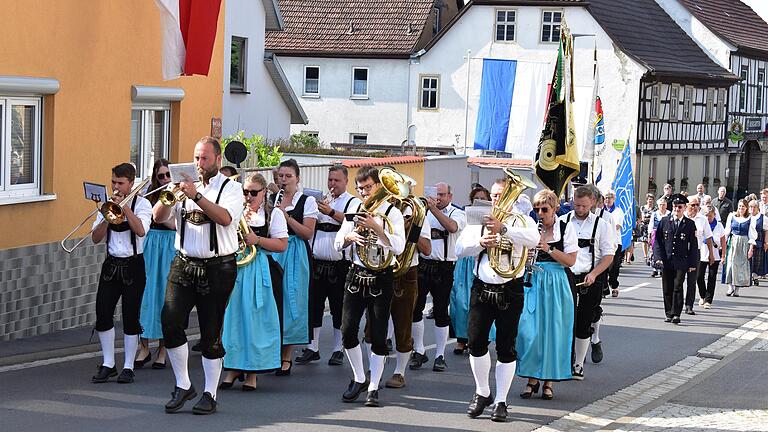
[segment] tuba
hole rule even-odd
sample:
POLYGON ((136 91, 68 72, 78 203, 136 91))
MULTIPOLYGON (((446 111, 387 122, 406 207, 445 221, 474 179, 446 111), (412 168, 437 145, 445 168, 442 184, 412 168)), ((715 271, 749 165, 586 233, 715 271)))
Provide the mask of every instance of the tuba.
POLYGON ((390 202, 397 207, 405 215, 408 208, 412 209, 409 217, 404 216, 405 222, 405 232, 406 242, 404 251, 397 257, 394 272, 394 277, 399 277, 407 273, 410 268, 413 257, 417 250, 417 245, 420 234, 426 215, 426 207, 421 197, 416 197, 412 195, 410 189, 417 184, 415 180, 404 174, 398 173, 408 187, 408 194, 406 198, 401 198, 392 194, 390 198, 390 202))
MULTIPOLYGON (((402 176, 391 168, 384 168, 379 171, 380 187, 362 203, 361 210, 372 216, 379 216, 382 220, 385 231, 390 234, 394 233, 391 221, 385 214, 376 211, 384 202, 388 202, 394 197, 402 199, 407 197, 410 189, 402 176)), ((390 266, 395 257, 392 252, 386 251, 381 246, 377 244, 378 236, 369 230, 362 228, 357 228, 358 233, 365 238, 365 245, 357 247, 358 256, 366 268, 373 271, 382 270, 390 266)))
MULTIPOLYGON (((525 217, 513 211, 513 205, 525 189, 537 187, 532 182, 518 175, 508 168, 504 168, 503 170, 507 178, 507 182, 496 205, 494 205, 491 214, 494 218, 502 223, 512 220, 520 220, 521 226, 526 227, 525 217)), ((487 249, 488 258, 490 267, 501 277, 512 278, 519 274, 525 265, 528 258, 528 249, 524 247, 519 262, 514 262, 512 254, 515 245, 510 242, 505 242, 508 244, 502 244, 487 249), (504 254, 508 255, 509 263, 506 265, 502 264, 501 259, 504 254)))
POLYGON ((237 267, 242 267, 248 265, 256 256, 258 250, 255 245, 246 245, 245 236, 250 232, 250 228, 244 212, 239 221, 237 233, 238 242, 237 261, 237 267))

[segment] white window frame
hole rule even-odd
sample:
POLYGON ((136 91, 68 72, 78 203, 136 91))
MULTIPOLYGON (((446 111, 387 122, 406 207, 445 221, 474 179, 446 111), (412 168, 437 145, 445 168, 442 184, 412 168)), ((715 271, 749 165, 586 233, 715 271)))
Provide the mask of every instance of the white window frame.
POLYGON ((303 69, 303 77, 302 86, 303 84, 302 96, 306 98, 320 98, 320 65, 305 65, 303 69), (307 69, 316 67, 317 71, 317 92, 311 93, 307 91, 307 69))
POLYGON ((370 71, 368 67, 362 67, 356 66, 352 67, 350 97, 352 99, 368 99, 370 91, 370 71), (359 70, 365 70, 366 74, 365 85, 365 93, 355 93, 355 73, 359 70))
POLYGON ((716 88, 707 88, 706 91, 705 117, 705 123, 711 123, 714 121, 716 113, 714 108, 716 95, 716 88))
POLYGON ((420 85, 419 87, 418 102, 419 110, 428 111, 438 111, 440 107, 440 75, 436 74, 423 74, 419 76, 419 81, 420 85), (432 91, 432 89, 426 89, 424 86, 424 81, 427 79, 432 79, 436 80, 437 85, 434 90, 435 94, 435 107, 425 107, 423 104, 423 97, 425 91, 432 91))
POLYGON ((765 69, 760 68, 762 69, 758 69, 757 78, 757 85, 756 90, 757 90, 755 99, 756 103, 755 112, 763 112, 763 106, 765 98, 764 97, 765 72, 765 69))
POLYGON ((248 47, 249 43, 247 37, 237 36, 231 36, 230 51, 230 92, 239 93, 243 93, 247 91, 247 81, 248 47), (240 62, 240 77, 242 80, 242 84, 233 84, 231 77, 231 67, 232 63, 231 56, 231 45, 235 43, 236 40, 242 43, 240 62))
POLYGON ((366 133, 350 133, 349 136, 349 143, 352 144, 356 144, 355 141, 354 143, 356 137, 364 137, 365 139, 365 143, 357 143, 358 146, 359 145, 367 145, 368 134, 366 133))
POLYGON ((558 44, 560 36, 560 31, 563 20, 563 9, 543 9, 541 16, 541 25, 540 29, 539 38, 540 43, 546 43, 544 44, 553 43, 558 44), (544 40, 544 26, 550 26, 549 31, 549 35, 548 40, 544 40), (552 13, 551 18, 553 19, 549 22, 545 22, 544 18, 546 13, 552 13), (554 13, 560 13, 560 21, 557 23, 554 22, 554 13), (554 33, 558 35, 558 40, 552 40, 554 33), (558 27, 556 33, 555 31, 554 26, 558 27))
POLYGON ((312 136, 319 139, 319 131, 312 131, 302 130, 301 133, 309 136, 312 136))
POLYGON ((727 108, 726 103, 726 89, 720 88, 717 94, 717 121, 725 121, 726 119, 727 108))
POLYGON ((494 10, 494 22, 492 40, 496 43, 513 43, 516 41, 517 23, 517 9, 503 8, 498 8, 494 10), (497 39, 497 34, 499 25, 504 25, 504 39, 497 39), (512 26, 512 39, 507 39, 507 34, 508 26, 512 26), (498 20, 498 16, 499 12, 503 12, 505 15, 505 19, 503 22, 498 20), (512 21, 509 21, 509 12, 513 13, 513 17, 512 21))
MULTIPOLYGON (((140 124, 138 150, 139 163, 136 167, 137 170, 136 177, 140 181, 151 175, 153 166, 156 159, 163 158, 168 159, 170 154, 171 109, 170 104, 158 103, 134 103, 131 108, 131 115, 133 115, 133 111, 140 111, 140 116, 139 120, 140 124), (150 143, 152 138, 152 113, 157 111, 162 111, 164 115, 163 145, 162 146, 161 155, 152 155, 150 143)), ((131 158, 130 151, 131 143, 129 143, 129 161, 134 162, 131 158)))
POLYGON ((660 98, 661 84, 657 83, 651 87, 651 93, 649 111, 649 118, 653 120, 658 120, 660 111, 660 98))
POLYGON ((36 197, 41 195, 42 175, 42 156, 43 146, 42 139, 43 105, 41 96, 0 96, 0 149, 2 153, 0 169, 0 198, 36 197), (12 152, 11 143, 12 118, 11 110, 15 105, 34 106, 33 144, 34 148, 34 159, 31 164, 34 170, 31 183, 11 185, 11 171, 10 166, 12 152))
POLYGON ((741 80, 739 83, 739 110, 744 112, 747 108, 748 104, 746 95, 748 86, 749 67, 744 65, 741 66, 740 75, 741 80))
POLYGON ((683 105, 682 122, 691 122, 693 117, 693 99, 695 90, 693 86, 687 85, 683 87, 683 101, 684 99, 683 105))
POLYGON ((673 122, 678 122, 679 118, 680 84, 671 84, 670 86, 669 115, 669 119, 673 122))

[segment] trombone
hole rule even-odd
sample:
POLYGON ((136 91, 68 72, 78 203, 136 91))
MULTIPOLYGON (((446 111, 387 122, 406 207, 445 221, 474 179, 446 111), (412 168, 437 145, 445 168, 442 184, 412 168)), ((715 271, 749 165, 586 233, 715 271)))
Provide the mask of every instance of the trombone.
POLYGON ((148 177, 138 185, 122 200, 120 205, 110 200, 114 195, 107 201, 99 205, 76 226, 60 243, 62 249, 68 253, 71 253, 91 235, 95 231, 96 227, 92 228, 89 232, 74 245, 69 249, 64 243, 71 238, 91 217, 100 212, 105 219, 109 224, 119 225, 125 221, 125 215, 123 208, 127 203, 143 189, 150 180, 148 177))

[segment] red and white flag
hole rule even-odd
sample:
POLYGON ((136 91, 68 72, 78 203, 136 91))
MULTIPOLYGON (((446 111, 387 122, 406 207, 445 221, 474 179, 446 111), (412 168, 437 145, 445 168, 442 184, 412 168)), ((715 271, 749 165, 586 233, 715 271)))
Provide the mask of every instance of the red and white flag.
POLYGON ((161 22, 163 29, 163 79, 168 80, 174 79, 182 75, 208 75, 217 29, 221 0, 155 0, 161 12, 161 22))

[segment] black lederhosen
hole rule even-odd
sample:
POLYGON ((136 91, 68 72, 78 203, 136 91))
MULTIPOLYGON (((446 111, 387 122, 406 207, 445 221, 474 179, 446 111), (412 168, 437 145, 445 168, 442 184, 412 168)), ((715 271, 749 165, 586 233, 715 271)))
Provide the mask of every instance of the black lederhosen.
POLYGON ((357 265, 352 265, 346 277, 343 303, 341 328, 343 345, 345 349, 352 349, 359 345, 358 333, 363 314, 367 312, 367 322, 370 327, 371 351, 378 355, 387 355, 386 337, 391 304, 393 296, 393 272, 391 267, 375 272, 357 265))
POLYGON ((496 348, 498 361, 502 363, 509 363, 517 360, 517 355, 515 347, 519 321, 524 302, 523 278, 517 278, 503 284, 485 284, 479 278, 475 277, 471 292, 467 332, 468 336, 468 346, 472 357, 480 357, 487 354, 489 342, 488 335, 494 321, 496 325, 496 348))
MULTIPOLYGON (((588 287, 577 285, 583 282, 588 272, 580 275, 573 275, 574 283, 572 286, 575 310, 574 329, 574 334, 576 338, 585 339, 590 337, 592 333, 591 325, 599 320, 602 315, 602 309, 600 305, 602 300, 603 290, 607 285, 607 272, 602 273, 596 277, 594 283, 588 287)), ((580 249, 588 247, 592 260, 590 272, 595 266, 595 237, 600 218, 597 217, 594 224, 591 239, 578 239, 578 245, 580 249)))

